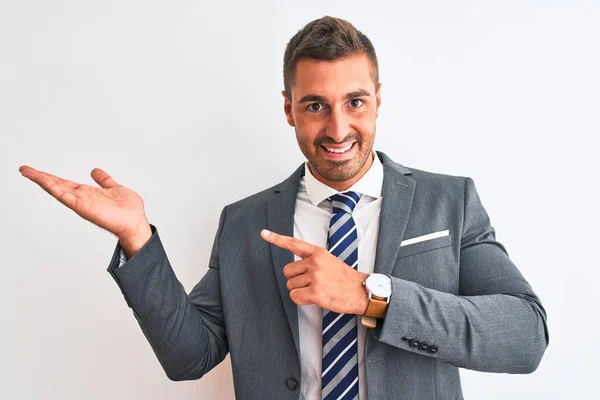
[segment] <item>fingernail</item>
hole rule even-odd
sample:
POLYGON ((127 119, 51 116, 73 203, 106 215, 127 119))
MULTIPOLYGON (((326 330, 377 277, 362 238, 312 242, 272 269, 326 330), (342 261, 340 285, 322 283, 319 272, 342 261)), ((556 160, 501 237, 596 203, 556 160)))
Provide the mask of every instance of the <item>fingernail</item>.
POLYGON ((263 237, 267 237, 269 236, 271 232, 269 230, 265 229, 264 228, 261 232, 261 234, 263 237))

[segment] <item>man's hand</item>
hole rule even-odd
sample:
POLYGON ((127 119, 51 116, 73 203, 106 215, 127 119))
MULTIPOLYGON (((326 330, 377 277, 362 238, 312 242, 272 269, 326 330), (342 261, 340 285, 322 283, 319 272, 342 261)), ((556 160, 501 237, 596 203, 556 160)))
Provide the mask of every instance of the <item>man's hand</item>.
POLYGON ((96 168, 91 171, 91 177, 100 187, 92 186, 69 181, 23 164, 19 169, 22 175, 36 183, 49 194, 83 218, 109 231, 118 237, 121 245, 130 259, 152 236, 152 232, 144 210, 144 203, 141 197, 135 192, 115 182, 110 175, 100 168, 96 168))
POLYGON ((287 287, 290 291, 290 297, 296 304, 303 305, 315 304, 323 308, 340 313, 361 315, 365 313, 368 305, 368 296, 362 284, 368 275, 355 270, 325 249, 292 237, 277 234, 264 229, 260 235, 266 241, 279 247, 290 251, 302 259, 288 264, 284 267, 283 272, 288 280, 287 287))

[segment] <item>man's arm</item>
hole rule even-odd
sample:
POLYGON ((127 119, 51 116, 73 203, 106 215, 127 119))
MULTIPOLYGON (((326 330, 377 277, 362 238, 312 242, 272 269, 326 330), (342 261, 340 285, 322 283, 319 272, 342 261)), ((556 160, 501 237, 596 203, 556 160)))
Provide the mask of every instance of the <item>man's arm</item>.
POLYGON ((374 336, 384 343, 426 356, 437 358, 456 366, 479 371, 513 373, 531 373, 537 368, 549 342, 546 313, 539 299, 509 257, 503 245, 495 240, 495 231, 481 202, 472 179, 466 177, 465 188, 465 211, 460 253, 460 286, 458 295, 438 291, 407 280, 392 277, 392 294, 386 317, 373 331, 374 336), (437 347, 437 352, 424 351, 410 345, 409 339, 414 339, 437 347))
POLYGON ((221 305, 219 263, 219 240, 225 217, 226 207, 221 212, 218 230, 215 236, 207 273, 188 295, 174 273, 161 242, 155 226, 151 225, 152 237, 136 254, 124 263, 121 261, 122 247, 117 243, 108 271, 120 287, 127 302, 168 377, 173 380, 184 380, 199 379, 224 359, 228 351, 221 305))

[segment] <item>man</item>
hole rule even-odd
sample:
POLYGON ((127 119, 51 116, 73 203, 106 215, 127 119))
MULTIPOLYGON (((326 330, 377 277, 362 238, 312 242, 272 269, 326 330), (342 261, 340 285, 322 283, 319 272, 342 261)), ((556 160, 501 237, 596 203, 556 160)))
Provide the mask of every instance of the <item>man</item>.
POLYGON ((537 368, 549 342, 545 309, 498 241, 471 178, 438 174, 406 167, 391 160, 385 153, 373 150, 375 127, 381 101, 377 59, 371 41, 345 20, 327 17, 310 22, 289 41, 284 58, 284 110, 288 123, 294 127, 299 146, 307 160, 280 184, 223 207, 206 274, 188 295, 174 274, 155 226, 148 223, 140 196, 115 182, 107 173, 97 168, 90 173, 100 188, 81 185, 23 166, 20 171, 78 214, 117 235, 119 239, 108 270, 117 283, 168 377, 173 380, 199 379, 230 354, 236 397, 252 399, 462 399, 458 367, 491 372, 530 373, 537 368))

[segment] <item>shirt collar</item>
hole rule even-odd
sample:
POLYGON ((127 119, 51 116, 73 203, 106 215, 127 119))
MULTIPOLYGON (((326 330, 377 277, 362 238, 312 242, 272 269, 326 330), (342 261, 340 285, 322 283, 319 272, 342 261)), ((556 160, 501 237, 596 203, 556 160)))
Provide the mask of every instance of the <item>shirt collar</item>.
MULTIPOLYGON (((372 151, 373 162, 369 169, 361 178, 345 191, 354 191, 364 195, 368 195, 377 199, 382 196, 383 174, 383 167, 376 153, 372 151)), ((316 206, 329 197, 340 192, 335 189, 330 187, 316 179, 311 172, 308 166, 308 162, 305 162, 304 170, 305 188, 308 196, 312 204, 316 206)))

